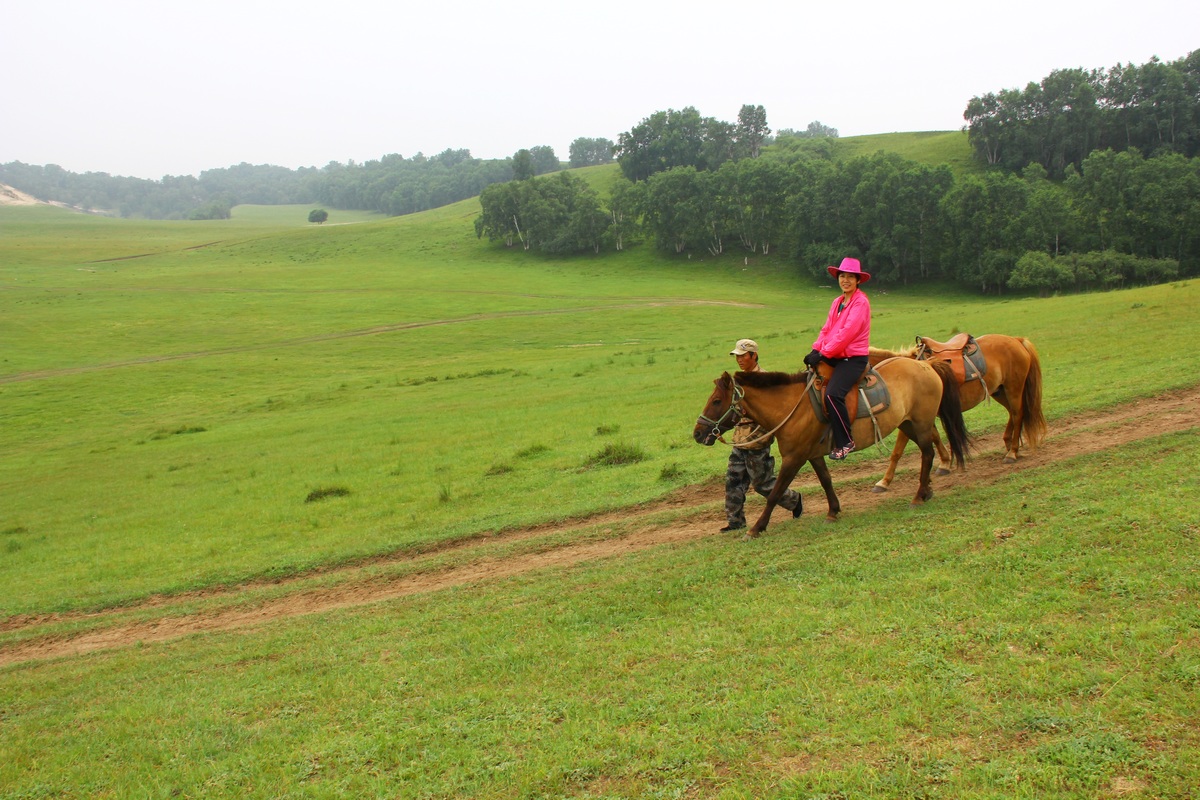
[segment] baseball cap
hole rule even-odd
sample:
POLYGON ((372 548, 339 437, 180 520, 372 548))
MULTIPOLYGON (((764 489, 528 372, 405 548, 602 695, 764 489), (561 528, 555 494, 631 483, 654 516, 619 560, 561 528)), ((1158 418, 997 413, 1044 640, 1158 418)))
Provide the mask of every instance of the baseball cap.
POLYGON ((748 339, 741 339, 736 342, 735 348, 731 351, 730 355, 741 355, 747 353, 758 353, 758 345, 754 340, 748 339))

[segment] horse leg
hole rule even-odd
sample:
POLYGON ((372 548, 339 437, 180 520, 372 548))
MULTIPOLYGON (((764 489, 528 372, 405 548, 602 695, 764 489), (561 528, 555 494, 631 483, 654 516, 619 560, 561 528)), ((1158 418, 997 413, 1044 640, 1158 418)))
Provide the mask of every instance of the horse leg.
POLYGON ((826 522, 836 522, 840 511, 840 503, 834 490, 831 474, 823 456, 809 460, 824 491, 828 505, 826 522))
POLYGON ((872 487, 872 492, 876 493, 880 493, 888 491, 889 486, 894 477, 897 465, 903 453, 908 441, 908 437, 902 432, 898 432, 896 441, 890 457, 888 466, 883 477, 872 487))
POLYGON ((746 534, 743 539, 751 539, 759 537, 767 527, 772 513, 784 493, 789 487, 795 476, 803 464, 803 460, 789 455, 783 458, 775 484, 766 499, 766 504, 759 518, 746 534))
MULTIPOLYGON (((921 457, 921 463, 918 489, 910 505, 914 507, 922 505, 926 501, 932 498, 933 494, 930 477, 936 449, 933 444, 933 435, 927 432, 922 436, 914 435, 915 431, 911 421, 906 421, 903 425, 907 434, 920 447, 921 457)), ((930 427, 934 429, 936 435, 936 429, 931 423, 930 427)))
POLYGON ((1005 385, 1001 385, 991 396, 1008 411, 1008 418, 1003 436, 1005 450, 1004 463, 1011 463, 1016 461, 1016 444, 1019 437, 1019 406, 1015 406, 1011 396, 1005 385))
POLYGON ((1009 412, 1009 418, 1004 437, 1006 448, 1005 463, 1015 463, 1019 456, 1021 433, 1024 421, 1024 410, 1022 402, 1024 388, 1022 380, 1021 385, 1015 385, 1012 392, 1005 391, 1007 401, 1006 405, 1009 412))
POLYGON ((935 425, 933 431, 933 443, 936 449, 939 460, 939 466, 936 474, 941 476, 950 474, 952 465, 950 452, 944 443, 935 425))

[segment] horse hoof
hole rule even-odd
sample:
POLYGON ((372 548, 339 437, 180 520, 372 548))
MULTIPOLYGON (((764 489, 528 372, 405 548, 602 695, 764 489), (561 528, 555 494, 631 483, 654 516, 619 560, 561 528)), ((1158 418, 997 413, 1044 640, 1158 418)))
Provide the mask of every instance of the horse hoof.
POLYGON ((838 521, 838 517, 835 515, 827 515, 825 519, 826 523, 835 523, 838 521))
POLYGON ((872 493, 883 493, 888 491, 888 487, 877 483, 871 489, 872 493))
POLYGON ((1006 455, 1003 462, 1007 464, 1015 463, 1017 462, 1017 458, 1010 455, 1006 455))
POLYGON ((945 476, 951 474, 951 470, 939 467, 935 475, 941 476, 945 476))
POLYGON ((760 537, 761 533, 756 531, 752 530, 745 534, 742 538, 743 542, 751 541, 760 537))

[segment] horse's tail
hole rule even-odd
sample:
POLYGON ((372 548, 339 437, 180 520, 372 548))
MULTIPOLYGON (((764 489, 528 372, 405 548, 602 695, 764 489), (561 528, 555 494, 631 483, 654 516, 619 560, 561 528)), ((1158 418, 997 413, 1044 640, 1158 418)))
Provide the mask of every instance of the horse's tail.
POLYGON ((1036 448, 1043 439, 1047 431, 1047 424, 1042 407, 1042 374, 1039 357, 1036 348, 1030 340, 1022 337, 1019 341, 1028 353, 1030 360, 1029 370, 1025 381, 1022 399, 1023 416, 1022 417, 1022 429, 1016 432, 1018 436, 1023 438, 1031 447, 1036 448))
POLYGON ((966 454, 973 446, 973 439, 966 429, 958 380, 948 362, 936 360, 928 362, 941 379, 943 388, 941 400, 938 411, 938 416, 942 423, 953 459, 959 467, 963 469, 966 454))

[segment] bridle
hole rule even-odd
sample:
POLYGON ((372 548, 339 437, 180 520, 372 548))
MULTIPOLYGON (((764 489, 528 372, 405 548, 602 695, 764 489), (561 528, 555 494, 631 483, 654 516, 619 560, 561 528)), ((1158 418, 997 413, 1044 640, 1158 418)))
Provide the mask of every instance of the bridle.
POLYGON ((798 399, 797 403, 781 422, 772 429, 749 441, 734 445, 727 442, 722 438, 722 434, 734 426, 732 422, 723 429, 719 426, 732 414, 736 414, 739 419, 743 415, 739 404, 744 395, 744 391, 741 386, 731 379, 733 399, 729 407, 717 420, 713 420, 701 414, 697 420, 697 424, 706 423, 710 428, 710 433, 715 433, 715 440, 727 445, 741 449, 751 448, 764 442, 769 442, 776 432, 782 428, 795 413, 803 401, 805 395, 812 387, 813 379, 810 375, 805 393, 798 399))
POLYGON ((739 404, 744 395, 744 390, 734 381, 730 379, 732 387, 732 400, 729 406, 723 414, 715 420, 709 418, 702 414, 697 417, 697 425, 704 423, 710 428, 710 432, 715 433, 715 440, 725 443, 721 437, 723 433, 734 427, 737 418, 742 416, 739 404), (734 421, 722 426, 731 415, 735 415, 734 421))

